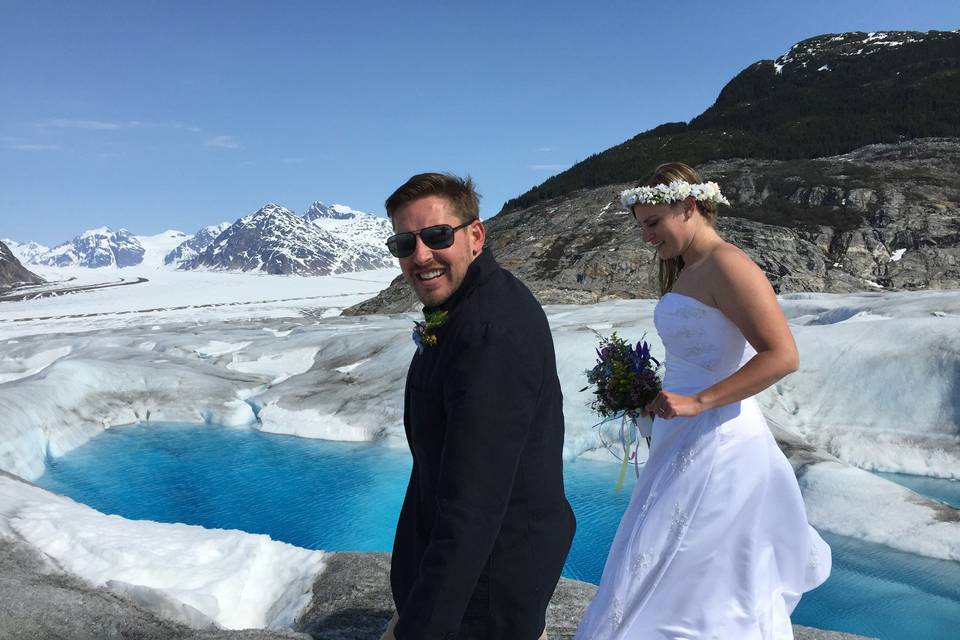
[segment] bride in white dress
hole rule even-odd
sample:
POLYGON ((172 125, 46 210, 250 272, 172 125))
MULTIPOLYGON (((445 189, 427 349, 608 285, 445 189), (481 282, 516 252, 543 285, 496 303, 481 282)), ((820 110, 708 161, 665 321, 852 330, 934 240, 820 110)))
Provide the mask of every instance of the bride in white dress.
POLYGON ((644 241, 654 246, 660 261, 661 297, 653 318, 667 352, 663 391, 646 409, 655 415, 649 455, 611 547, 598 591, 578 629, 576 640, 779 640, 793 638, 790 615, 803 593, 824 582, 832 567, 830 549, 808 523, 795 474, 768 429, 754 395, 797 368, 799 360, 795 344, 769 281, 744 252, 720 238, 712 226, 718 203, 727 204, 715 183, 706 183, 687 165, 673 163, 659 167, 645 186, 623 192, 622 199, 642 228, 644 241))

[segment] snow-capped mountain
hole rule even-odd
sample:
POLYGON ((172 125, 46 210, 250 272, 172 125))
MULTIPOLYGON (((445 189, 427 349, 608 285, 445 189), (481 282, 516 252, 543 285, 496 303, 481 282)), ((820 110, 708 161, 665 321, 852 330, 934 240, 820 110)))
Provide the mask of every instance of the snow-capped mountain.
POLYGON ((785 71, 807 69, 813 71, 826 72, 831 70, 831 62, 845 58, 870 56, 879 52, 918 43, 943 41, 956 38, 957 31, 950 32, 932 31, 926 33, 913 31, 863 32, 850 32, 820 36, 802 41, 792 46, 789 51, 775 60, 774 65, 776 74, 781 74, 785 71))
MULTIPOLYGON (((386 248, 385 241, 393 232, 392 225, 388 219, 379 217, 338 204, 328 205, 318 201, 312 204, 303 218, 362 249, 363 261, 370 261, 369 255, 378 256, 383 267, 396 267, 396 261, 386 248)), ((359 269, 345 269, 346 271, 359 270, 359 269)), ((348 259, 344 264, 350 263, 348 259)))
POLYGON ((269 204, 232 224, 226 222, 205 227, 192 236, 173 230, 150 236, 134 235, 124 229, 114 231, 106 227, 86 231, 69 242, 50 248, 34 243, 9 242, 12 251, 25 264, 59 267, 124 267, 137 265, 141 267, 257 271, 281 274, 291 273, 317 275, 396 267, 396 261, 386 248, 385 241, 393 231, 389 221, 339 204, 327 205, 317 200, 302 217, 279 205, 269 204))
POLYGON ((33 263, 37 256, 45 254, 50 251, 50 248, 35 242, 20 243, 11 239, 4 238, 0 241, 7 246, 10 251, 14 254, 20 262, 24 264, 33 263))
POLYGON ((315 201, 302 216, 309 221, 313 221, 319 219, 333 219, 344 220, 355 219, 358 217, 374 217, 361 211, 355 210, 346 205, 338 204, 327 205, 321 201, 315 201))
POLYGON ((34 256, 29 262, 33 264, 58 267, 79 266, 95 268, 108 266, 121 267, 137 265, 142 262, 146 250, 138 238, 125 229, 114 231, 106 227, 86 231, 70 241, 54 247, 43 253, 34 256))
POLYGON ((167 265, 179 266, 182 263, 196 257, 200 253, 222 233, 226 229, 230 226, 230 222, 223 222, 219 224, 206 226, 198 231, 191 237, 166 254, 163 261, 167 265))
POLYGON ((364 239, 351 238, 349 234, 335 234, 317 222, 318 218, 311 222, 281 206, 270 203, 258 211, 239 220, 225 230, 197 256, 182 263, 180 269, 206 268, 220 270, 260 271, 270 274, 322 275, 397 266, 390 255, 375 249, 365 234, 353 234, 364 239))
POLYGON ((168 230, 151 236, 141 235, 135 236, 145 249, 144 255, 140 266, 157 269, 164 268, 164 260, 167 255, 178 246, 189 240, 190 236, 179 230, 168 230))

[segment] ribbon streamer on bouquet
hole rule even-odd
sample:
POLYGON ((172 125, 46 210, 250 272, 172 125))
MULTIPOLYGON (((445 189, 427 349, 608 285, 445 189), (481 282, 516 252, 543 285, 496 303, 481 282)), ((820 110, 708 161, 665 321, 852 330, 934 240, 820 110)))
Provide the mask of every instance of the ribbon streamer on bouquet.
POLYGON ((608 451, 621 462, 618 479, 615 488, 616 493, 621 491, 625 480, 626 470, 630 462, 634 463, 636 477, 639 477, 639 445, 642 439, 639 434, 635 420, 624 413, 609 417, 593 426, 599 427, 620 417, 621 422, 619 432, 619 439, 623 454, 615 453, 604 439, 602 428, 598 430, 600 441, 608 451))

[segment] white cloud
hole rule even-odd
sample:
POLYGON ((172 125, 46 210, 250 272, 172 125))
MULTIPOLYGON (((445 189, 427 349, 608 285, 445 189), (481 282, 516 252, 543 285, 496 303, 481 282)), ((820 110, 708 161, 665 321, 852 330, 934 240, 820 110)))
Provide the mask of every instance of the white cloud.
POLYGON ((206 146, 211 147, 229 149, 239 149, 240 145, 233 136, 225 135, 216 136, 208 140, 205 144, 206 146))
POLYGON ((57 144, 40 144, 19 143, 15 144, 9 144, 6 148, 11 150, 22 151, 56 151, 61 149, 61 146, 57 144))
POLYGON ((544 147, 540 147, 534 150, 537 152, 550 152, 554 150, 554 147, 545 146, 544 147))
POLYGON ((43 129, 77 129, 95 131, 109 131, 138 128, 167 128, 178 129, 198 133, 203 130, 198 127, 180 122, 162 123, 136 120, 122 121, 111 121, 84 119, 62 118, 56 118, 32 123, 31 126, 43 129))
POLYGON ((558 171, 566 169, 570 165, 564 164, 535 164, 531 165, 527 165, 529 169, 540 171, 558 171))
POLYGON ((136 126, 140 126, 140 122, 115 122, 95 120, 73 119, 57 118, 35 123, 35 126, 42 128, 66 128, 92 130, 115 130, 123 128, 130 128, 136 126))

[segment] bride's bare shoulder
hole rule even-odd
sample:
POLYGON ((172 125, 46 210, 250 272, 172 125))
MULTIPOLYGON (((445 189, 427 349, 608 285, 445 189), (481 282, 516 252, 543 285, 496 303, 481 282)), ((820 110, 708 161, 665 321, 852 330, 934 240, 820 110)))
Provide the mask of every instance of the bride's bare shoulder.
POLYGON ((767 279, 763 272, 748 254, 738 247, 728 242, 724 242, 716 247, 709 257, 710 267, 709 272, 715 275, 720 282, 717 284, 751 284, 758 285, 767 283, 767 279))

